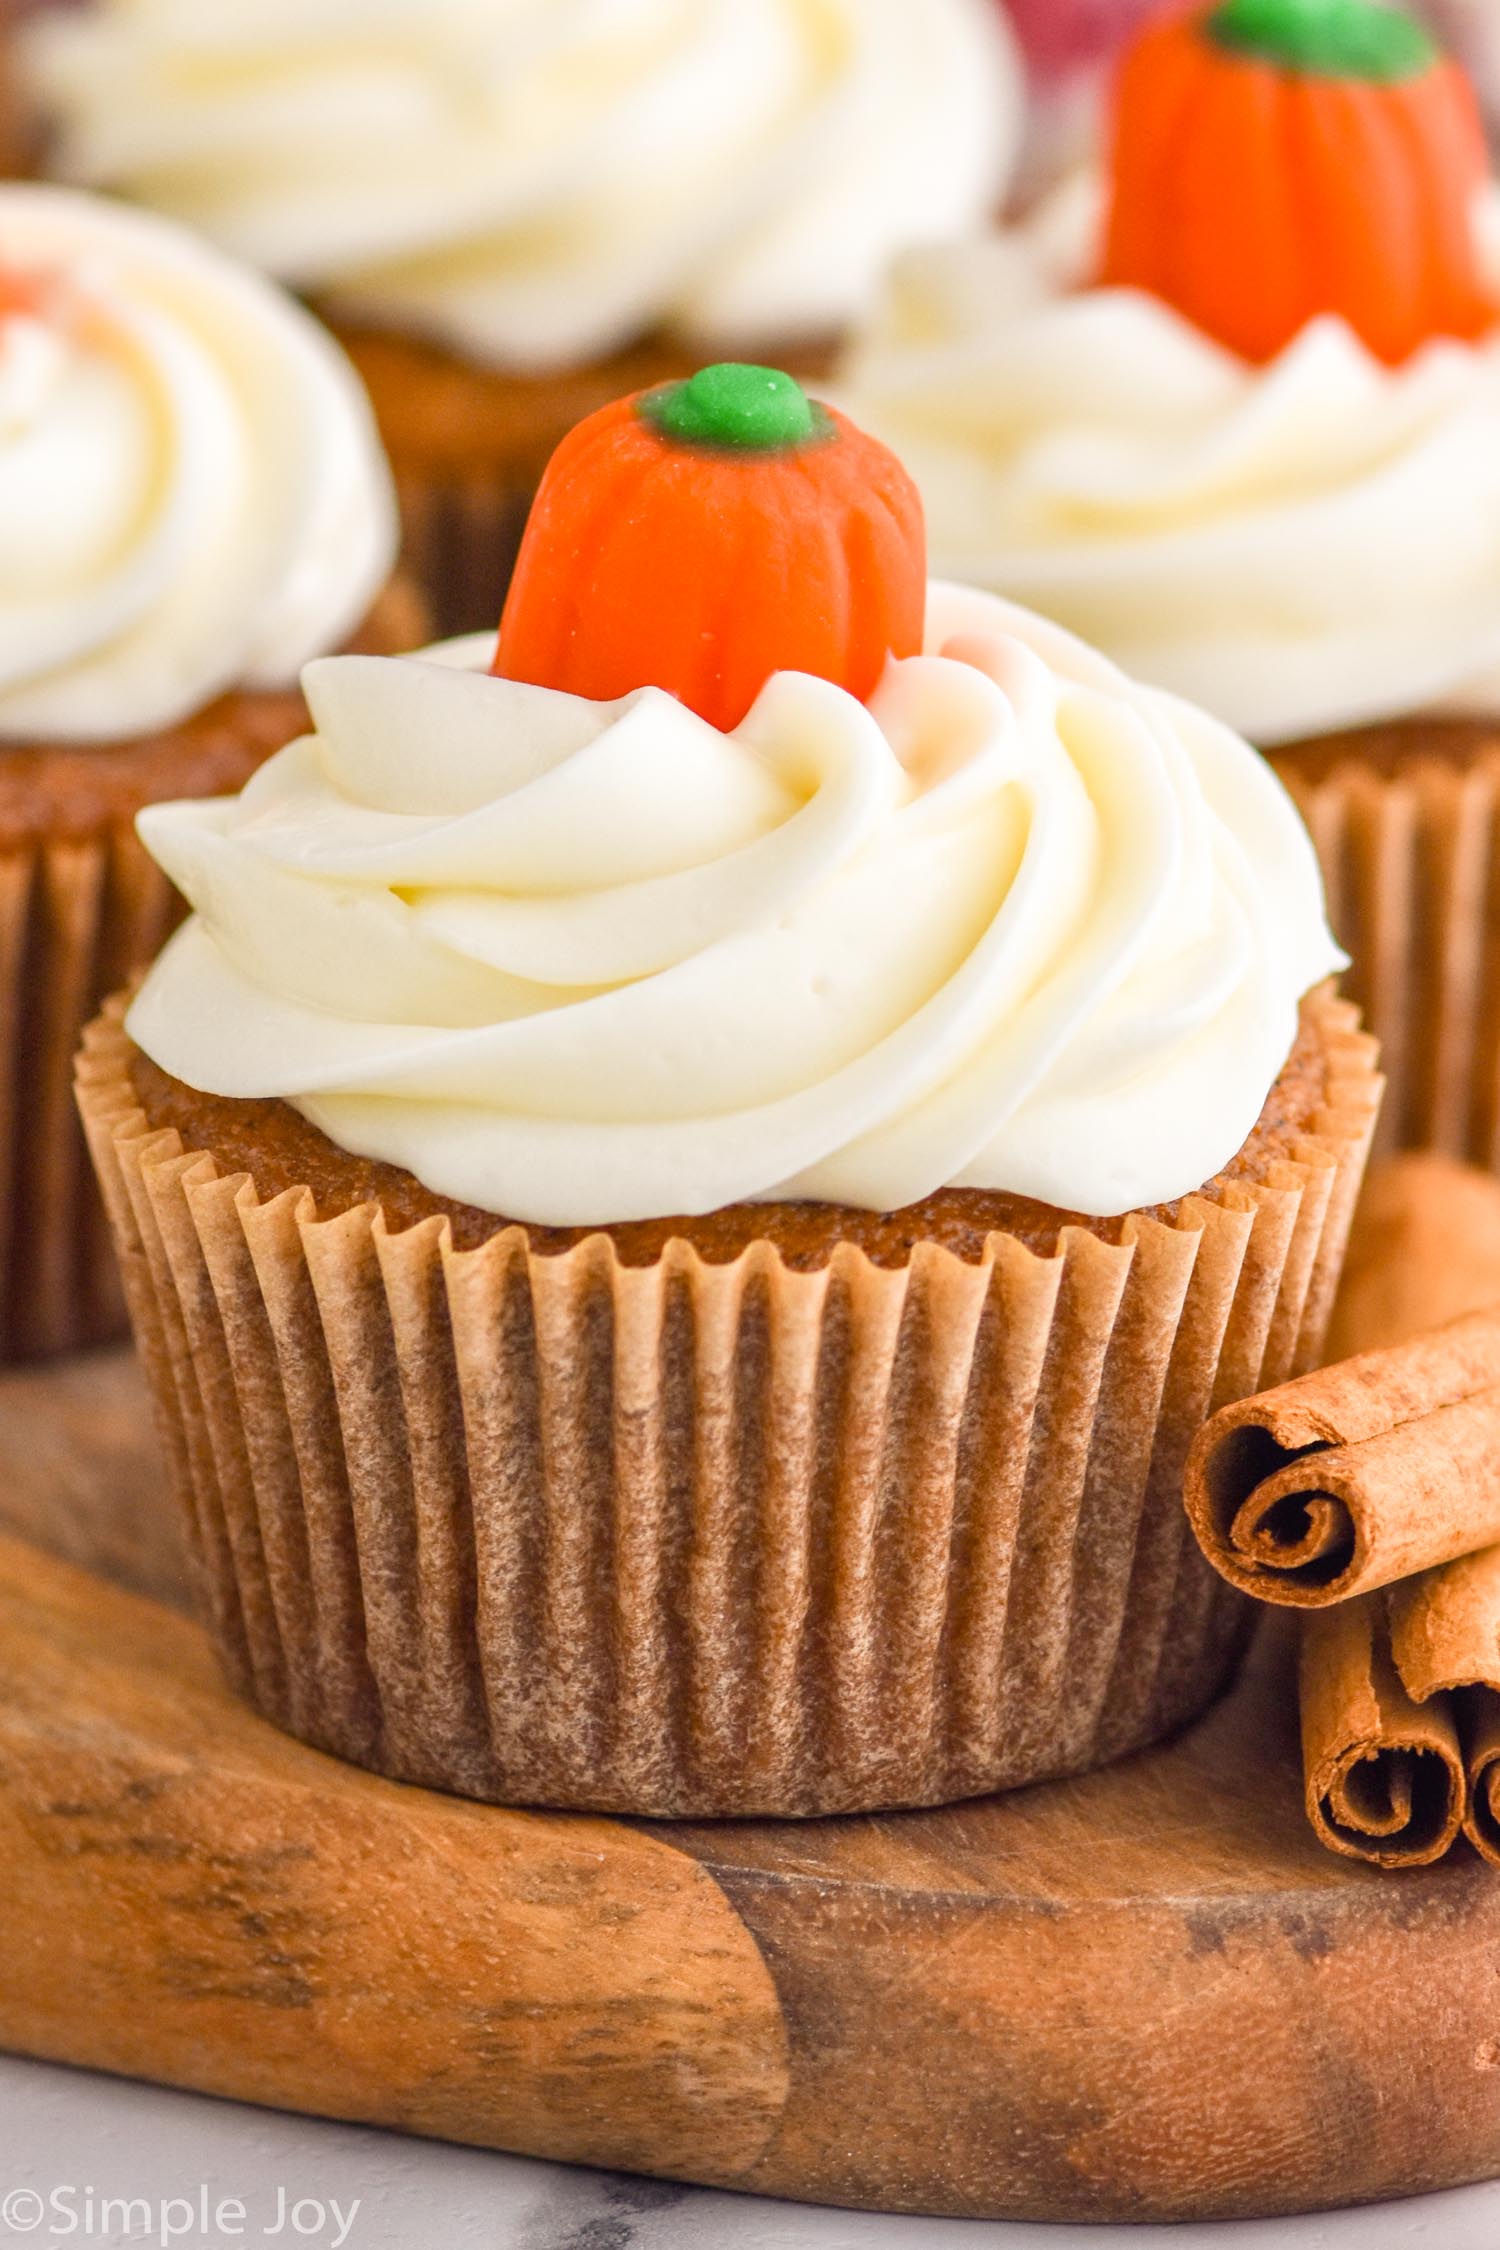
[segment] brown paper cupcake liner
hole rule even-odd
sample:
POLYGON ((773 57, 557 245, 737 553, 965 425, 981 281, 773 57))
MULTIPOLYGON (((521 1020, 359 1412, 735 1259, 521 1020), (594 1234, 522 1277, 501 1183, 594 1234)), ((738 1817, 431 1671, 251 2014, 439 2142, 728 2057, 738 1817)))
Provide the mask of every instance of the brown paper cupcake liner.
POLYGON ((1500 1171, 1500 734, 1491 746, 1451 757, 1418 751, 1387 759, 1340 758, 1323 770, 1294 754, 1273 760, 1307 820, 1323 867, 1332 924, 1353 961, 1345 985, 1380 1044, 1389 1087, 1375 1144, 1380 1151, 1429 1150, 1500 1171))
POLYGON ((0 0, 0 180, 34 177, 42 152, 42 137, 39 122, 23 92, 15 49, 15 31, 24 17, 49 4, 49 0, 0 0))
MULTIPOLYGON (((113 1249, 72 1100, 73 1059, 84 1028, 108 994, 155 955, 182 911, 181 903, 138 841, 129 814, 77 835, 20 837, 0 847, 0 1362, 51 1355, 99 1344, 123 1333, 126 1323, 113 1249)), ((261 753, 247 750, 239 782, 246 778, 261 753)))
MULTIPOLYGON (((290 693, 234 697, 184 728, 115 749, 8 749, 0 744, 0 1363, 86 1348, 124 1334, 126 1321, 111 1243, 73 1100, 73 1064, 82 1031, 109 995, 153 958, 184 908, 133 832, 139 805, 168 795, 231 792, 306 722, 301 696, 290 693)), ((410 588, 397 581, 384 592, 354 645, 382 650, 406 646, 425 629, 425 610, 410 588)))
POLYGON ((424 473, 398 470, 396 480, 403 527, 402 567, 423 587, 432 609, 436 632, 443 637, 497 628, 536 487, 535 475, 424 473))
POLYGON ((622 1266, 608 1237, 538 1256, 519 1226, 459 1253, 441 1216, 393 1233, 370 1205, 322 1220, 305 1189, 262 1201, 251 1181, 149 1123, 138 1103, 118 1001, 88 1033, 78 1092, 214 1633, 234 1682, 271 1719, 310 1742, 397 1777, 491 1799, 652 1815, 811 1814, 936 1803, 1080 1770, 1150 1741, 1197 1712, 1228 1676, 1249 1612, 1198 1556, 1180 1503, 1184 1455, 1211 1408, 1311 1364, 1318 1352, 1379 1097, 1371 1047, 1346 1004, 1321 1000, 1330 1093, 1311 1130, 1260 1179, 1186 1200, 1174 1225, 1135 1218, 1118 1246, 1068 1227, 1050 1257, 998 1233, 975 1264, 928 1244, 896 1271, 843 1244, 822 1271, 790 1271, 768 1241, 715 1265, 678 1240, 651 1266, 622 1266))
POLYGON ((14 74, 3 33, 3 19, 0 19, 0 180, 25 178, 32 167, 31 136, 26 127, 14 85, 14 74))

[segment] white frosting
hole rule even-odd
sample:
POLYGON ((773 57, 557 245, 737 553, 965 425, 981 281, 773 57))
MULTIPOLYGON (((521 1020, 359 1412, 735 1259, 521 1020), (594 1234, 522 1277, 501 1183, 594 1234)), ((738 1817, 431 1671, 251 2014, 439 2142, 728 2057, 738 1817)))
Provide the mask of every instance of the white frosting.
POLYGON ((363 392, 343 355, 310 316, 273 286, 164 221, 58 188, 0 185, 0 270, 41 277, 39 309, 0 317, 0 739, 113 740, 178 723, 230 687, 291 687, 308 658, 338 645, 364 616, 396 556, 394 493, 363 392))
POLYGON ((45 16, 23 37, 23 63, 59 128, 54 167, 67 179, 124 192, 200 227, 227 247, 358 315, 424 329, 493 364, 537 370, 599 357, 661 322, 726 351, 831 331, 864 310, 892 254, 972 225, 998 203, 1019 139, 1019 69, 998 0, 104 0, 87 13, 45 16))
POLYGON ((981 593, 934 587, 927 655, 892 664, 870 706, 807 674, 774 677, 739 730, 723 736, 655 688, 603 705, 487 676, 487 639, 404 659, 330 658, 304 677, 318 731, 273 758, 237 800, 157 806, 140 817, 147 846, 197 909, 151 973, 128 1018, 132 1036, 169 1073, 220 1096, 287 1098, 346 1150, 404 1164, 435 1192, 534 1223, 582 1226, 708 1211, 737 1200, 794 1196, 897 1209, 949 1182, 1016 1192, 1099 1215, 1181 1196, 1219 1171, 1247 1137, 1295 1037, 1300 996, 1343 963, 1326 926, 1318 868, 1296 811, 1262 759, 1215 720, 1130 681, 1054 627, 981 593))
POLYGON ((1081 180, 1029 226, 908 260, 895 278, 883 316, 854 349, 844 370, 842 404, 901 453, 925 495, 935 569, 1044 609, 1135 673, 1203 704, 1262 745, 1447 703, 1500 709, 1500 334, 1479 346, 1439 341, 1394 372, 1375 360, 1341 320, 1318 320, 1268 368, 1247 366, 1148 294, 1085 286, 1094 267, 1100 192, 1081 180))

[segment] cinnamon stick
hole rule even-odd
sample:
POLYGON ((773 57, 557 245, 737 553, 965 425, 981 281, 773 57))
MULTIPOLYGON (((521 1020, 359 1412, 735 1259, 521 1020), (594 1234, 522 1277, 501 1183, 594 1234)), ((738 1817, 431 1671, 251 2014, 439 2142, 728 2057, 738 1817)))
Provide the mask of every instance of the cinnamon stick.
POLYGON ((1446 1697, 1424 1706, 1409 1695, 1392 1661, 1384 1597, 1375 1593, 1308 1617, 1302 1644, 1300 1692, 1307 1812, 1318 1838, 1333 1851, 1390 1869, 1431 1864, 1445 1855, 1459 1835, 1466 1802, 1466 1771, 1455 1719, 1446 1697))
MULTIPOLYGON (((1308 1615, 1303 1626, 1302 1715, 1308 1810, 1314 1829, 1332 1849, 1385 1866, 1420 1865, 1443 1856, 1461 1827, 1485 1857, 1500 1866, 1500 1546, 1447 1562, 1405 1582, 1308 1615)), ((1500 1300, 1500 1181, 1444 1157, 1410 1154, 1373 1170, 1361 1201, 1333 1330, 1334 1349, 1365 1358, 1500 1300)))
POLYGON ((1485 1688, 1462 1692, 1458 1700, 1468 1784, 1464 1831, 1481 1855, 1492 1865, 1500 1868, 1500 1696, 1485 1688))
POLYGON ((1466 1770, 1465 1832, 1485 1858, 1500 1866, 1500 1547, 1458 1560, 1392 1590, 1389 1600, 1391 1652, 1405 1692, 1431 1709, 1447 1703, 1453 1712, 1466 1770))
POLYGON ((1500 1307, 1491 1306, 1417 1338, 1329 1367, 1222 1410, 1200 1433, 1190 1456, 1184 1491, 1190 1519, 1204 1553, 1227 1580, 1263 1600, 1306 1608, 1328 1607, 1500 1542, 1500 1307))

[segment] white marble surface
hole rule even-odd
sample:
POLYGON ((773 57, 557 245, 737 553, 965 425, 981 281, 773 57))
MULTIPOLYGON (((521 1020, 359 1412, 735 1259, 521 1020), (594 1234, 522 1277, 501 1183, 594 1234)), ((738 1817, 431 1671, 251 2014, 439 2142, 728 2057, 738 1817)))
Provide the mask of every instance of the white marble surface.
POLYGON ((494 2250, 915 2250, 1493 2250, 1500 2241, 1500 2186, 1302 2220, 1165 2228, 1046 2227, 877 2217, 818 2210, 485 2154, 349 2127, 317 2123, 0 2056, 0 2245, 69 2243, 104 2250, 147 2244, 210 2250, 235 2242, 266 2250, 494 2250), (132 2211, 104 2210, 105 2199, 135 2203, 132 2211))

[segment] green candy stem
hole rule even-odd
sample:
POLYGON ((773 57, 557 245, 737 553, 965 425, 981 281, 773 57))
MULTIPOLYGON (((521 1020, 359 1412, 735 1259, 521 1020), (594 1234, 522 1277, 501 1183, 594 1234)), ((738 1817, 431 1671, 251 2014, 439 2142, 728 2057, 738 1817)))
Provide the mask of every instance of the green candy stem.
POLYGON ((638 411, 665 437, 680 444, 740 452, 773 452, 795 449, 832 432, 829 418, 789 375, 773 369, 738 363, 721 363, 704 368, 688 380, 645 395, 638 411))
POLYGON ((1206 32, 1221 46, 1305 75, 1388 83, 1419 76, 1439 58, 1440 49, 1424 28, 1409 16, 1372 0, 1226 0, 1206 18, 1206 32))

